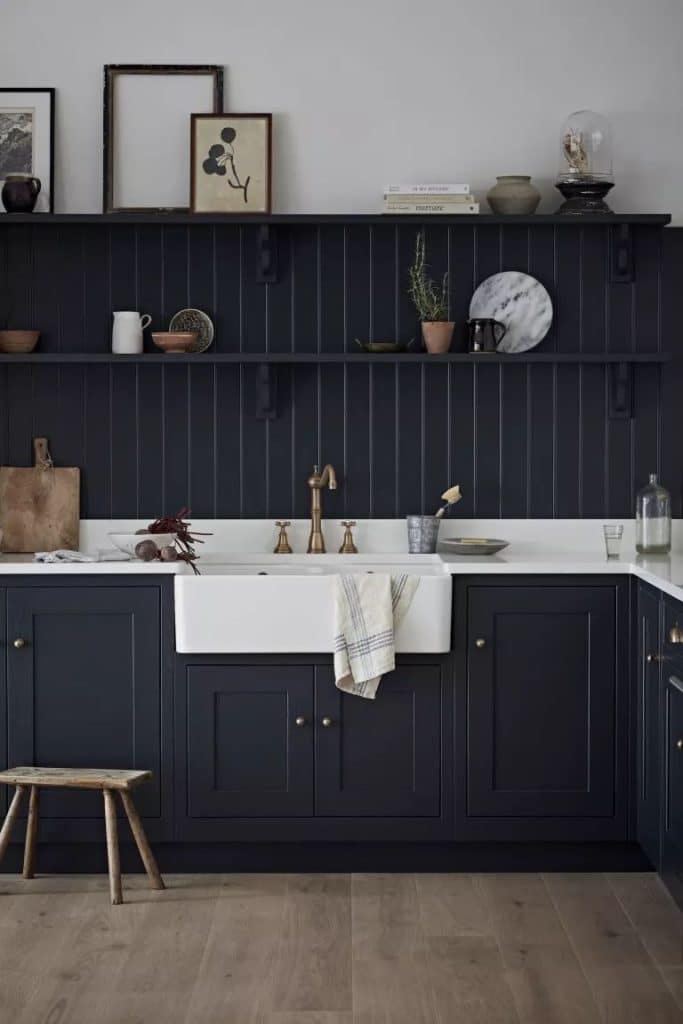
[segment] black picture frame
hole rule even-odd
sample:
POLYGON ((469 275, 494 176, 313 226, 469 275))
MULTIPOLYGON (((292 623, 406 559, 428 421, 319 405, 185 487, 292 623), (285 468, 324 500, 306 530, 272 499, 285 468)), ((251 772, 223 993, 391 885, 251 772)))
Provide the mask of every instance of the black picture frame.
MULTIPOLYGON (((50 180, 48 206, 48 211, 39 211, 34 215, 39 216, 54 213, 54 163, 55 141, 55 103, 56 89, 52 87, 29 87, 18 86, 14 87, 0 87, 0 107, 2 107, 2 94, 13 94, 22 93, 47 95, 49 99, 50 136, 49 143, 49 170, 50 180)), ((0 217, 8 214, 0 212, 0 217)))
POLYGON ((189 211, 189 197, 187 206, 167 207, 145 207, 115 206, 114 201, 114 149, 115 145, 114 130, 115 106, 114 92, 116 80, 118 76, 151 75, 190 75, 194 76, 207 75, 213 79, 213 113, 221 113, 223 108, 224 71, 221 65, 162 65, 110 64, 104 66, 103 119, 103 213, 177 213, 189 211))

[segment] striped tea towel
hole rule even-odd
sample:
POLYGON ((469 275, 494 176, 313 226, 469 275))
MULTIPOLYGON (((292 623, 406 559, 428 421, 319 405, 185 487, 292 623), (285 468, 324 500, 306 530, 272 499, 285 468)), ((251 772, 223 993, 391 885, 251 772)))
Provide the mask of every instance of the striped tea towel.
POLYGON ((369 574, 337 575, 334 608, 334 666, 336 686, 342 691, 374 700, 382 675, 395 669, 394 631, 400 624, 409 608, 420 577, 406 575, 369 574))

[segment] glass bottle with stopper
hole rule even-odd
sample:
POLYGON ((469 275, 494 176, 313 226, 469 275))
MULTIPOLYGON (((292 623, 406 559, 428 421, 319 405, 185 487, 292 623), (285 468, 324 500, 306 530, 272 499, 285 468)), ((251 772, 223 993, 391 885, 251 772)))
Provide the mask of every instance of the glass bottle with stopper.
POLYGON ((639 554, 669 554, 671 547, 671 500, 669 492, 659 484, 656 474, 650 474, 649 483, 638 492, 636 498, 636 549, 639 554))

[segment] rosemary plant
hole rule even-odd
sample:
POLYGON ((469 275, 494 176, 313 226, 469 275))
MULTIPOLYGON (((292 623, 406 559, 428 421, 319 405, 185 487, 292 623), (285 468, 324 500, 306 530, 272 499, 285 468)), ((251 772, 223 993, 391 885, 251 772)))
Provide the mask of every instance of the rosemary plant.
POLYGON ((418 312, 420 319, 425 322, 448 321, 448 272, 444 274, 440 285, 436 284, 428 275, 428 269, 425 259, 425 238, 424 231, 419 231, 416 237, 415 252, 413 263, 409 270, 409 295, 418 312))

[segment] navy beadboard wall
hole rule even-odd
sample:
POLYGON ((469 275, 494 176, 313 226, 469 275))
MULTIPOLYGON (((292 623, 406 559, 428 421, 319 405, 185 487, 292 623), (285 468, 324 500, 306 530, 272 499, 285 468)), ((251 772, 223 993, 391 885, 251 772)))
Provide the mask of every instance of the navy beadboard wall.
MULTIPOLYGON (((307 516, 310 507, 306 479, 314 462, 333 461, 342 479, 340 491, 326 499, 327 516, 392 517, 435 508, 443 487, 459 481, 465 495, 457 514, 470 517, 624 517, 632 515, 634 490, 656 469, 673 493, 676 514, 681 516, 682 391, 678 364, 634 367, 634 418, 611 421, 607 415, 607 372, 603 365, 386 364, 302 365, 277 368, 279 418, 267 423, 254 418, 256 366, 209 364, 200 357, 189 368, 168 357, 164 365, 0 365, 0 463, 27 465, 33 435, 47 435, 56 463, 83 467, 83 517, 151 517, 190 504, 196 517, 307 516)), ((215 320, 217 351, 353 351, 355 337, 409 340, 419 329, 405 291, 415 232, 414 225, 278 225, 279 279, 274 285, 255 280, 257 225, 42 225, 36 224, 4 226, 0 232, 1 322, 42 329, 40 351, 107 352, 112 309, 135 309, 152 314, 154 327, 164 330, 173 311, 190 304, 206 310, 215 320)), ((678 315, 683 278, 683 230, 634 227, 636 272, 633 284, 609 283, 608 227, 495 225, 427 226, 428 257, 435 275, 451 271, 452 315, 462 329, 472 291, 483 278, 502 269, 526 270, 540 279, 552 295, 556 311, 552 331, 537 351, 681 351, 678 315)), ((466 347, 461 328, 455 347, 466 347)))

